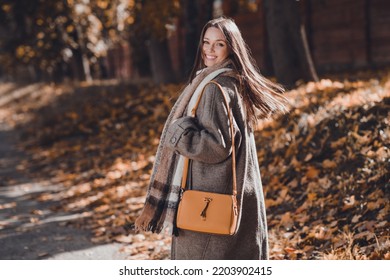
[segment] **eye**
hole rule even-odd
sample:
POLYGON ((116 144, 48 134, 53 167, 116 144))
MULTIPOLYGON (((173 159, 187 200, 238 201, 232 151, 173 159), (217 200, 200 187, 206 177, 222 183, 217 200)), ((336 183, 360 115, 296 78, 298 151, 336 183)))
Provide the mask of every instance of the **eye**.
POLYGON ((217 46, 222 47, 226 46, 222 43, 218 43, 217 46))
POLYGON ((203 41, 204 46, 205 45, 210 43, 207 41, 203 41))

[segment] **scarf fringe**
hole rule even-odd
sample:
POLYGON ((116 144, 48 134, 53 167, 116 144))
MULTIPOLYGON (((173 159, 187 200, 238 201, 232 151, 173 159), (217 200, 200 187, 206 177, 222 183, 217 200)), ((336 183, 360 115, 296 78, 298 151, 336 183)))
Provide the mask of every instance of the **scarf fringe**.
MULTIPOLYGON (((164 228, 171 228, 170 233, 171 234, 175 234, 173 235, 178 236, 178 231, 176 225, 175 217, 173 218, 174 220, 173 224, 169 223, 171 222, 162 222, 158 223, 155 221, 150 221, 149 216, 143 212, 137 219, 134 224, 134 228, 136 232, 147 231, 158 234, 162 232, 164 228)), ((169 218, 166 220, 170 220, 169 218)), ((169 216, 171 215, 166 215, 169 216)))
POLYGON ((154 233, 160 233, 162 230, 162 225, 158 225, 156 221, 150 219, 150 217, 153 217, 154 210, 149 204, 145 204, 145 206, 141 214, 136 220, 134 224, 136 232, 143 231, 150 231, 154 233))

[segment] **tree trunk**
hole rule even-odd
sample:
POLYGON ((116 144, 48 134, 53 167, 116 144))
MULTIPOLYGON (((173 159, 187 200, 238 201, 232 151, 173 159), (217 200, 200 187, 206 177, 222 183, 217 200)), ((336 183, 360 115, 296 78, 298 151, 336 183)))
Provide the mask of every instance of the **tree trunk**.
POLYGON ((85 77, 85 79, 87 82, 91 82, 92 80, 92 78, 90 66, 88 58, 86 54, 86 49, 84 37, 83 32, 80 26, 76 24, 76 28, 78 41, 79 48, 81 55, 82 64, 85 77))
POLYGON ((304 53, 300 52, 300 55, 303 56, 301 60, 303 64, 304 69, 304 73, 307 78, 307 80, 313 80, 317 82, 319 81, 319 80, 314 64, 311 54, 309 45, 304 24, 300 23, 300 32, 304 53))
POLYGON ((281 0, 277 1, 271 0, 265 0, 264 3, 266 19, 268 38, 274 71, 278 82, 288 87, 293 86, 297 80, 301 79, 308 80, 318 80, 318 78, 312 61, 310 52, 306 37, 305 29, 300 17, 299 8, 299 2, 288 0, 281 0))
MULTIPOLYGON (((148 38, 147 34, 141 30, 136 29, 129 38, 128 44, 131 46, 131 57, 132 67, 135 74, 133 75, 136 77, 151 77, 152 75, 150 58, 149 49, 147 46, 148 38)), ((114 57, 115 53, 111 52, 110 62, 113 67, 114 57)), ((113 72, 114 70, 110 70, 113 72)))
POLYGON ((185 68, 183 72, 184 77, 179 78, 186 78, 189 74, 194 64, 195 57, 198 45, 198 29, 199 29, 197 21, 198 13, 196 2, 197 1, 186 0, 182 1, 183 11, 183 24, 185 33, 184 40, 185 40, 184 47, 184 65, 181 66, 185 68))
POLYGON ((70 61, 73 77, 75 80, 82 81, 86 80, 85 72, 83 67, 83 63, 82 54, 80 48, 76 48, 78 49, 72 49, 73 56, 72 57, 70 61))
POLYGON ((149 54, 150 58, 153 81, 158 84, 165 83, 170 83, 175 82, 175 77, 170 56, 167 39, 161 40, 152 37, 149 41, 148 46, 149 54))
POLYGON ((182 20, 184 28, 185 33, 184 60, 184 65, 182 65, 184 68, 183 75, 186 77, 179 77, 180 79, 187 78, 194 64, 195 56, 197 51, 199 40, 200 34, 203 27, 213 16, 213 4, 214 0, 204 0, 200 1, 186 0, 182 0, 181 4, 183 8, 183 13, 182 20))

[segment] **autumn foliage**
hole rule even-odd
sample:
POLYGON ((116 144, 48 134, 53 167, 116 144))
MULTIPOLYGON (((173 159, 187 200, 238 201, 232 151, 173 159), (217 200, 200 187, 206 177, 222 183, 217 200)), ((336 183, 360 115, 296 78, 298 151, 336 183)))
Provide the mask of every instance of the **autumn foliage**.
MULTIPOLYGON (((359 73, 342 78, 330 77, 317 83, 305 83, 286 93, 293 106, 290 114, 275 120, 263 120, 256 132, 256 141, 265 194, 270 238, 270 259, 390 259, 389 217, 390 123, 390 75, 388 71, 373 73, 359 73)), ((37 195, 36 199, 43 201, 61 201, 60 207, 53 209, 83 214, 83 219, 74 222, 81 227, 88 227, 94 232, 94 242, 121 242, 130 259, 169 259, 170 236, 145 233, 136 233, 124 226, 132 223, 142 207, 153 162, 163 124, 183 85, 152 86, 148 84, 136 85, 105 82, 92 85, 58 86, 43 85, 39 92, 12 103, 2 116, 22 131, 21 147, 29 157, 17 167, 36 181, 45 181, 63 186, 60 190, 37 195)))
POLYGON ((295 107, 290 115, 278 121, 265 124, 258 134, 258 152, 265 188, 269 225, 273 242, 273 259, 306 259, 319 258, 376 259, 389 258, 389 189, 390 151, 390 117, 389 75, 379 79, 343 81, 322 80, 318 83, 307 83, 288 93, 295 107))

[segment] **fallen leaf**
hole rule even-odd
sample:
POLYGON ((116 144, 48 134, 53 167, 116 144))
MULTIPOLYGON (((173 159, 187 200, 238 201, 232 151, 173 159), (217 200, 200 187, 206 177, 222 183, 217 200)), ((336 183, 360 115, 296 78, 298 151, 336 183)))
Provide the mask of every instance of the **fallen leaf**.
POLYGON ((332 169, 337 167, 337 163, 333 161, 326 159, 322 164, 323 168, 329 169, 330 168, 332 169))

